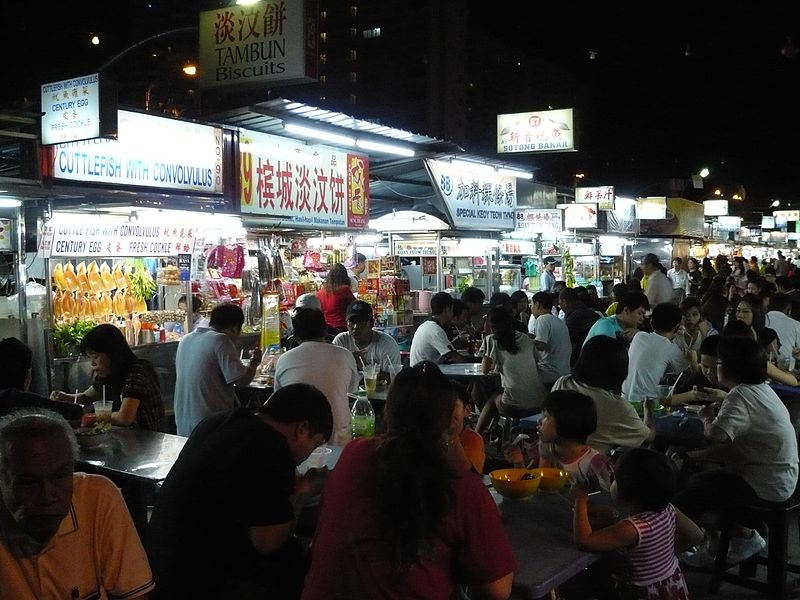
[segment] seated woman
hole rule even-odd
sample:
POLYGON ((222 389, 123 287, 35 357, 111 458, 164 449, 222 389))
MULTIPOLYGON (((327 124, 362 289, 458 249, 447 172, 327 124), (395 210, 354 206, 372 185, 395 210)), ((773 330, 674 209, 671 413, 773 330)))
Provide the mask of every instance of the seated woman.
POLYGON ((616 447, 637 447, 654 439, 655 435, 652 407, 648 402, 644 407, 644 420, 639 416, 631 403, 621 397, 621 386, 627 375, 628 369, 628 350, 623 341, 606 336, 597 336, 588 340, 582 349, 574 370, 574 374, 561 377, 553 385, 553 390, 570 390, 579 392, 588 396, 594 400, 597 414, 597 428, 588 437, 587 444, 600 452, 605 453, 616 447))
MULTIPOLYGON (((706 513, 722 513, 736 515, 747 505, 756 501, 783 502, 793 495, 798 479, 797 435, 786 407, 766 382, 766 358, 763 348, 753 339, 722 336, 719 347, 719 378, 722 385, 730 390, 727 394, 720 390, 713 392, 718 401, 702 409, 699 414, 704 424, 704 433, 712 445, 708 449, 690 452, 687 457, 691 460, 708 460, 719 462, 722 466, 695 474, 674 499, 674 504, 690 518, 706 526, 709 542, 697 551, 680 557, 687 565, 708 567, 712 565, 716 546, 710 539, 715 528, 706 513)), ((728 564, 738 563, 764 548, 765 542, 755 530, 740 527, 732 539, 727 559, 728 564)))
MULTIPOLYGON (((136 425, 140 428, 157 431, 162 431, 164 427, 164 408, 157 375, 149 362, 138 358, 129 347, 122 332, 113 324, 100 324, 86 334, 81 345, 81 352, 89 356, 95 377, 93 384, 78 396, 77 402, 86 404, 103 399, 103 391, 105 387, 105 399, 113 401, 112 424, 121 426, 136 425)), ((61 391, 54 391, 50 397, 55 400, 70 400, 74 396, 61 391)))
MULTIPOLYGON (((744 321, 736 319, 731 321, 723 328, 723 337, 735 337, 751 339, 756 339, 756 331, 744 321)), ((800 385, 800 381, 790 372, 782 370, 770 360, 766 360, 766 375, 770 380, 787 385, 794 386, 800 385)), ((765 350, 765 359, 768 357, 765 350)), ((776 350, 775 356, 778 355, 776 350)))
POLYGON ((539 378, 533 341, 527 335, 515 329, 515 321, 510 311, 504 308, 494 307, 488 312, 488 322, 491 333, 485 337, 479 352, 482 357, 482 373, 487 374, 493 371, 499 372, 502 388, 486 400, 482 407, 476 428, 481 434, 485 431, 493 417, 498 414, 511 417, 524 417, 538 413, 546 391, 539 378))
POLYGON ((451 425, 456 395, 447 378, 433 362, 423 361, 398 373, 389 389, 385 410, 387 433, 379 437, 356 439, 346 445, 322 492, 320 515, 311 553, 311 563, 303 591, 303 600, 330 599, 333 589, 339 598, 402 598, 435 599, 456 597, 458 586, 467 585, 482 598, 502 600, 509 596, 516 563, 493 500, 481 480, 468 464, 451 425))

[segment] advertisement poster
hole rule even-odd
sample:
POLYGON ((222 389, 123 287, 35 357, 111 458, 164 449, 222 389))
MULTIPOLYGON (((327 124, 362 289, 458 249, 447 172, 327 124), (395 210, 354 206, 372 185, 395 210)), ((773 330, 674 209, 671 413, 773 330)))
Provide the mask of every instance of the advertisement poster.
POLYGON ((515 222, 516 196, 516 178, 498 173, 476 163, 475 169, 448 161, 430 159, 426 159, 425 163, 432 177, 434 190, 440 195, 449 213, 454 228, 466 230, 513 230, 515 222))
POLYGON ((576 151, 574 138, 573 115, 573 109, 561 109, 532 112, 497 115, 497 153, 535 153, 576 151))
POLYGON ((243 130, 240 137, 240 181, 241 187, 240 208, 242 213, 279 217, 290 223, 311 227, 319 226, 342 229, 367 227, 369 219, 369 162, 367 157, 323 146, 309 146, 299 141, 243 130))

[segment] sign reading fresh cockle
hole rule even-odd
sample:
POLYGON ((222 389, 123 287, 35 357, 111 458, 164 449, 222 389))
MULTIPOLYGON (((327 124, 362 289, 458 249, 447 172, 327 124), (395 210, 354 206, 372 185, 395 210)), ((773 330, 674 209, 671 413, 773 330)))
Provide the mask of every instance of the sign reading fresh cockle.
POLYGON ((93 183, 108 183, 122 185, 152 187, 176 190, 222 193, 223 187, 222 132, 220 128, 126 111, 118 111, 119 140, 98 139, 60 144, 50 147, 49 176, 60 179, 93 183))
POLYGON ((476 163, 474 169, 447 161, 427 159, 425 161, 434 182, 434 190, 440 194, 449 212, 453 226, 457 228, 476 230, 514 230, 516 201, 516 178, 496 172, 476 163))
POLYGON ((69 257, 135 257, 174 256, 191 252, 194 246, 197 229, 191 226, 167 225, 162 223, 124 222, 91 218, 69 222, 55 218, 44 223, 39 240, 39 254, 44 258, 69 257))

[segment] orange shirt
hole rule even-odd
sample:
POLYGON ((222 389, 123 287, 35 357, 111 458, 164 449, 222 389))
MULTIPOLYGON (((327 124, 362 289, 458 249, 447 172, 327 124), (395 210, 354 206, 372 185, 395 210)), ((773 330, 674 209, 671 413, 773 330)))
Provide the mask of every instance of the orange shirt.
POLYGON ((485 453, 485 445, 482 436, 469 427, 465 427, 461 432, 459 436, 460 441, 469 460, 479 474, 483 474, 486 456, 485 453))

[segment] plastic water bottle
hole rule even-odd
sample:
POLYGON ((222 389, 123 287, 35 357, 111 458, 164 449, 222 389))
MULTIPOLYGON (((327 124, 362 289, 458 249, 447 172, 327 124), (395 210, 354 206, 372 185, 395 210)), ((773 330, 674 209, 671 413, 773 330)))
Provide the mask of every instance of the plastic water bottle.
POLYGON ((374 437, 375 433, 375 414, 372 406, 367 396, 363 393, 359 393, 351 411, 351 428, 352 438, 365 437, 374 437))

